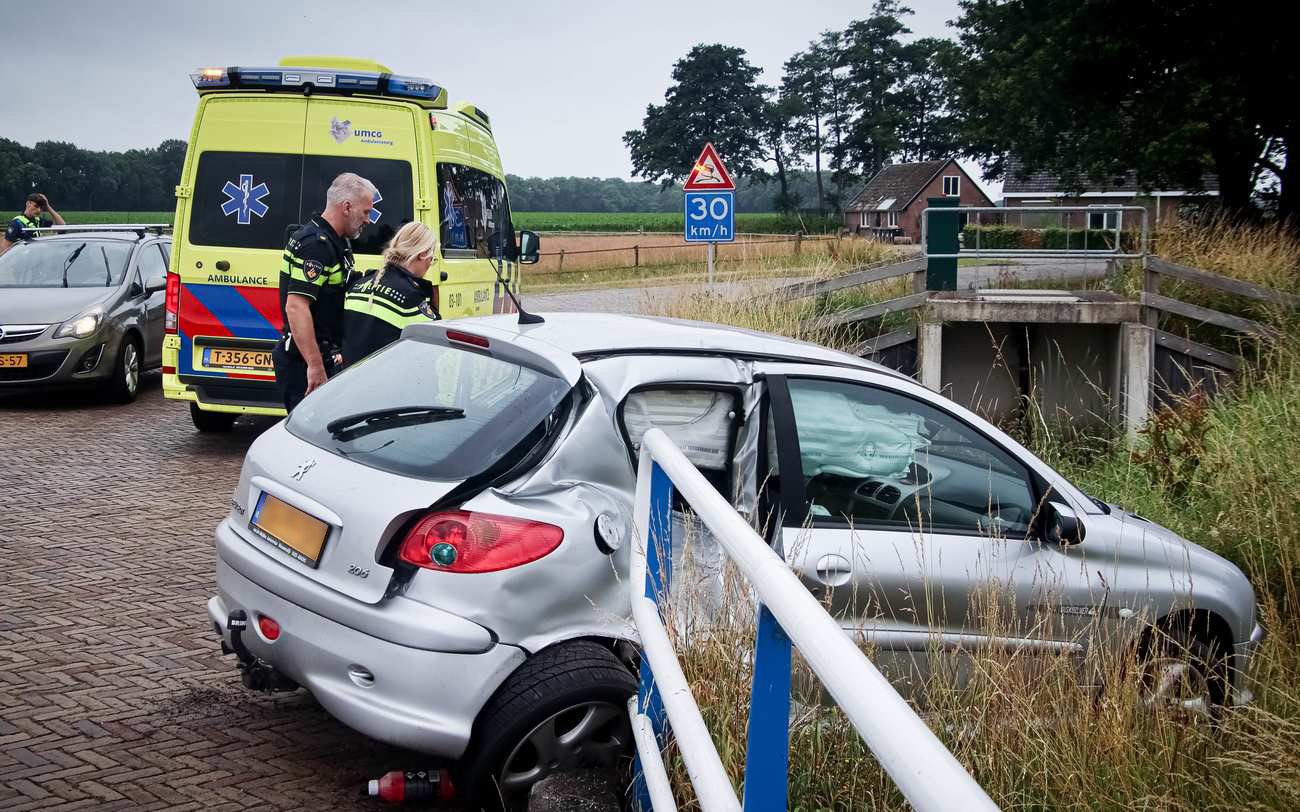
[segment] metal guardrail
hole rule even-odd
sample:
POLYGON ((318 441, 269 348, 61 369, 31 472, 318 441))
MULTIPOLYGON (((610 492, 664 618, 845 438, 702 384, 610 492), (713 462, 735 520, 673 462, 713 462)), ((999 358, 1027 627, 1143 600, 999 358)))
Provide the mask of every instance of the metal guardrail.
MULTIPOLYGON (((927 207, 921 212, 921 243, 925 248, 924 257, 946 259, 979 257, 994 258, 1082 258, 1139 259, 1147 255, 1149 244, 1148 210, 1141 206, 1109 205, 1087 206, 927 207), (996 215, 1005 219, 1008 215, 1031 213, 1061 213, 1067 224, 1060 226, 1068 232, 1075 231, 1082 235, 1081 247, 1058 249, 991 249, 981 247, 977 242, 981 232, 976 229, 977 243, 975 247, 963 246, 958 253, 930 253, 929 248, 929 218, 932 213, 947 214, 974 214, 979 221, 985 214, 996 215), (1140 216, 1140 227, 1137 252, 1123 252, 1123 217, 1124 212, 1132 212, 1140 216), (1115 226, 1103 229, 1088 229, 1087 214, 1103 214, 1116 213, 1115 226), (1113 245, 1102 248, 1088 248, 1086 235, 1090 232, 1103 231, 1113 233, 1113 245), (1082 226, 1070 226, 1068 217, 1072 214, 1083 214, 1082 226)), ((993 225, 976 222, 972 225, 993 225)))
POLYGON ((664 721, 670 725, 701 807, 707 812, 741 809, 670 641, 658 606, 671 578, 673 489, 678 490, 756 591, 760 601, 743 795, 745 810, 784 809, 787 796, 791 661, 792 641, 908 801, 920 812, 947 810, 997 810, 996 805, 772 549, 697 470, 662 430, 652 429, 645 433, 639 460, 635 514, 638 534, 632 547, 630 587, 633 618, 642 640, 641 687, 629 706, 641 766, 641 803, 656 812, 676 810, 662 757, 664 721))

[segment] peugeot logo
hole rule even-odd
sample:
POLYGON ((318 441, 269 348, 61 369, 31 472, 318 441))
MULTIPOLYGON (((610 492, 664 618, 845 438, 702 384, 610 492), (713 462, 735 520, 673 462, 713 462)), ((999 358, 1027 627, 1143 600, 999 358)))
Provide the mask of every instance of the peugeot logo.
POLYGON ((5 334, 5 330, 3 326, 1 324, 0 327, 0 340, 4 339, 5 334))
POLYGON ((310 460, 299 465, 298 467, 291 476, 293 479, 301 481, 306 473, 316 465, 316 460, 310 460))

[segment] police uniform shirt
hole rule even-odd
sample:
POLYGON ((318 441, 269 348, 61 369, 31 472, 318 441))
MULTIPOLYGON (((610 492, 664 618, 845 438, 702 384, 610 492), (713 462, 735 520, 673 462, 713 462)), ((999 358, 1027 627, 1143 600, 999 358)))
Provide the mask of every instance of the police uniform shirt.
POLYGON ((30 218, 23 214, 19 214, 12 219, 6 229, 4 237, 10 242, 16 242, 23 238, 26 231, 45 227, 53 226, 53 219, 45 217, 40 217, 36 219, 30 218))
POLYGON ((397 340, 403 328, 409 325, 436 320, 441 317, 431 304, 433 287, 430 282, 412 274, 400 265, 389 263, 385 267, 382 277, 376 272, 369 273, 350 288, 345 298, 343 355, 345 363, 350 364, 397 340))
POLYGON ((286 310, 287 296, 292 293, 308 298, 317 341, 334 349, 342 345, 342 321, 343 299, 353 268, 353 258, 350 245, 337 234, 327 221, 320 217, 313 217, 291 236, 285 249, 280 277, 280 300, 285 333, 290 329, 286 310))

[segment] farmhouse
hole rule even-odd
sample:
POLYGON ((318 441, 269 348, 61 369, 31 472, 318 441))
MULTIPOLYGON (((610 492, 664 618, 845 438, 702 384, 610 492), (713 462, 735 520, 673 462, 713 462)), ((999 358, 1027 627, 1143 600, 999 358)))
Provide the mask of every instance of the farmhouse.
POLYGON ((940 196, 957 197, 961 206, 993 206, 992 202, 973 179, 961 168, 954 158, 947 159, 885 165, 852 199, 844 210, 844 226, 857 233, 872 235, 882 240, 919 243, 921 230, 921 213, 926 207, 927 198, 940 196))
MULTIPOLYGON (((1148 212, 1148 224, 1153 228, 1175 222, 1182 208, 1201 205, 1218 197, 1218 179, 1212 174, 1203 175, 1199 189, 1141 190, 1135 173, 1131 171, 1109 183, 1090 183, 1080 189, 1071 190, 1050 172, 1029 171, 1019 157, 1014 155, 1007 158, 1002 204, 1008 208, 1031 206, 1103 206, 1107 205, 1144 206, 1148 212)), ((1088 228, 1116 228, 1116 219, 1123 213, 1099 211, 1088 215, 1088 228)))

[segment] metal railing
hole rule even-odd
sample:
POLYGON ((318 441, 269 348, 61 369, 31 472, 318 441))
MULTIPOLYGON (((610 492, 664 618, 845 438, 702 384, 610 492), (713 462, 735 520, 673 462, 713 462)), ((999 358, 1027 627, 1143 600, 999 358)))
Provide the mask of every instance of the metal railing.
POLYGON ((105 224, 95 224, 93 225, 74 225, 23 227, 25 232, 41 234, 48 233, 114 232, 134 232, 142 236, 146 231, 161 235, 174 229, 172 224, 123 224, 119 225, 105 224))
POLYGON ((664 720, 670 725, 700 806, 707 812, 741 809, 670 641, 657 601, 666 596, 671 573, 673 493, 677 490, 757 592, 759 603, 743 797, 745 810, 784 809, 787 798, 791 662, 791 640, 907 800, 920 812, 944 810, 997 810, 995 804, 773 550, 698 471, 662 430, 652 429, 644 435, 639 461, 635 513, 637 535, 631 553, 631 612, 642 641, 641 687, 629 706, 641 769, 641 803, 657 812, 676 810, 662 757, 664 720))
POLYGON ((997 258, 1078 258, 1139 259, 1147 255, 1149 242, 1148 211, 1144 206, 1118 205, 1086 206, 928 207, 921 212, 921 241, 927 258, 946 259, 976 257, 997 258), (1021 216, 1023 231, 1065 230, 1066 245, 1062 248, 985 248, 980 245, 983 227, 1006 223, 983 223, 984 215, 1003 220, 1015 215, 1021 216), (975 226, 976 246, 962 245, 957 253, 932 253, 929 246, 930 218, 932 214, 967 214, 967 226, 975 226), (1061 215, 1062 225, 1025 228, 1022 215, 1026 214, 1055 213, 1061 215), (1089 215, 1114 215, 1114 225, 1099 229, 1089 228, 1089 215), (1105 232, 1112 237, 1110 245, 1088 247, 1088 234, 1097 231, 1105 232), (1127 212, 1138 214, 1140 227, 1135 233, 1124 230, 1123 215, 1127 212), (1125 236, 1131 232, 1136 236, 1135 251, 1124 251, 1125 236), (1070 234, 1077 234, 1078 247, 1069 247, 1070 234), (1082 215, 1081 225, 1071 225, 1074 214, 1082 215))

